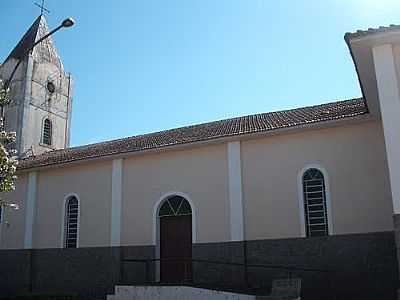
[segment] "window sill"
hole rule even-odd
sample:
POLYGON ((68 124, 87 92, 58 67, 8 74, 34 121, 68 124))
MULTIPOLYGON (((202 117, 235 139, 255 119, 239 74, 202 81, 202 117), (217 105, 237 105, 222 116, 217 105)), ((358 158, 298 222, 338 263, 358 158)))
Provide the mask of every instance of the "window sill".
POLYGON ((48 145, 41 142, 40 144, 39 142, 39 146, 53 150, 57 150, 55 149, 57 148, 52 145, 48 145))

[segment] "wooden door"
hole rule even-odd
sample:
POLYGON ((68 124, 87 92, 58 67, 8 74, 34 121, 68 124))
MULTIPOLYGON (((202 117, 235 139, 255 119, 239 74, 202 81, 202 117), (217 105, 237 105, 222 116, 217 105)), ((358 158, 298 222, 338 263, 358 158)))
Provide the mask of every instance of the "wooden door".
POLYGON ((191 280, 192 276, 192 266, 191 262, 192 254, 192 215, 182 215, 180 216, 168 216, 160 218, 160 246, 161 268, 161 281, 167 283, 177 283, 191 280))

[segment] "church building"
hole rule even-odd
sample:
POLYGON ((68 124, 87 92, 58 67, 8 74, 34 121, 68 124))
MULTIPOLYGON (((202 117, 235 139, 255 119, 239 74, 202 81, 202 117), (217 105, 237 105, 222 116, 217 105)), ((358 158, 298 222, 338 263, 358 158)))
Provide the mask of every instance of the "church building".
POLYGON ((305 299, 330 299, 320 296, 331 288, 337 299, 361 295, 366 299, 372 295, 384 299, 396 299, 399 277, 396 241, 400 241, 400 26, 392 26, 346 34, 345 38, 361 85, 362 97, 289 110, 256 114, 76 147, 69 147, 73 92, 71 75, 66 73, 51 37, 47 39, 25 57, 20 56, 49 31, 42 14, 35 21, 0 67, 0 77, 7 78, 18 60, 23 60, 11 84, 12 104, 6 108, 6 129, 17 133, 17 148, 20 158, 16 190, 7 196, 11 202, 19 205, 19 210, 2 209, 0 230, 0 296, 38 293, 107 294, 118 284, 157 283, 181 283, 213 286, 250 287, 260 290, 270 288, 272 278, 301 277, 305 299))

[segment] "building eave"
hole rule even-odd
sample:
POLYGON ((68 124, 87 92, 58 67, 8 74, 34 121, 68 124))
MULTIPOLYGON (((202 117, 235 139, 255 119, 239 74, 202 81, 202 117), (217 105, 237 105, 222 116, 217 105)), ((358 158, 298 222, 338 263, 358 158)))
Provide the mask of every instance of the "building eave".
POLYGON ((358 124, 368 122, 375 120, 374 116, 368 113, 366 113, 344 118, 339 118, 334 120, 330 120, 322 122, 318 122, 283 128, 281 128, 271 131, 258 132, 224 137, 182 144, 172 145, 156 148, 137 151, 131 151, 93 157, 73 160, 65 162, 34 167, 29 168, 19 169, 17 173, 20 174, 31 172, 47 170, 68 167, 100 162, 109 161, 116 159, 123 159, 146 155, 164 153, 174 151, 187 150, 207 146, 222 144, 237 141, 245 141, 282 135, 298 133, 304 131, 311 131, 358 124))

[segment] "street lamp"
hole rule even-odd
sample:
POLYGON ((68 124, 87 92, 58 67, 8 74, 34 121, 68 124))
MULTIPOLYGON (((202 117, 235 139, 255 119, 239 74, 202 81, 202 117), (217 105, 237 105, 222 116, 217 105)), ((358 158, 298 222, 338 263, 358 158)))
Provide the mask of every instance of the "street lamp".
POLYGON ((67 28, 72 27, 75 23, 75 22, 72 18, 68 18, 64 20, 63 20, 59 26, 58 26, 47 34, 37 41, 34 44, 30 49, 28 49, 26 53, 21 56, 20 60, 31 51, 32 51, 34 47, 53 34, 58 31, 62 28, 67 28))
POLYGON ((74 25, 75 22, 72 18, 68 18, 66 19, 61 23, 63 27, 70 27, 74 25))
MULTIPOLYGON (((63 20, 61 24, 47 34, 45 35, 37 41, 19 57, 18 56, 18 61, 13 70, 9 78, 5 83, 3 87, 6 91, 8 89, 15 74, 24 57, 30 53, 34 48, 36 46, 44 40, 46 39, 62 28, 67 28, 72 27, 75 23, 75 22, 72 18, 68 18, 64 20, 63 20)), ((3 105, 1 105, 0 112, 2 124, 0 124, 1 128, 3 126, 4 118, 4 109, 3 105)))

